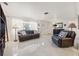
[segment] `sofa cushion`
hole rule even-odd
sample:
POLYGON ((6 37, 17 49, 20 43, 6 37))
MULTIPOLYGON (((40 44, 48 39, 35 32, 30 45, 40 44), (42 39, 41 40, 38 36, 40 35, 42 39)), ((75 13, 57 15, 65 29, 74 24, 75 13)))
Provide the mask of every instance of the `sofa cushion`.
POLYGON ((58 36, 64 38, 67 36, 68 32, 62 31, 61 31, 58 36))

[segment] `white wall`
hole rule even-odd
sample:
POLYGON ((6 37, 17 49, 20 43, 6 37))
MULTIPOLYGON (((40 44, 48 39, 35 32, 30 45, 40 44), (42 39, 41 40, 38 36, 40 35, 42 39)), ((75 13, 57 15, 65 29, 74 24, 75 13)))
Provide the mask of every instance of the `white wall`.
POLYGON ((8 35, 9 41, 12 41, 14 37, 13 38, 12 31, 12 20, 11 19, 13 18, 7 17, 6 16, 7 23, 8 35))
POLYGON ((40 22, 39 20, 40 27, 39 32, 40 30, 41 35, 52 35, 52 29, 53 31, 52 27, 52 23, 48 21, 45 21, 41 20, 40 22))

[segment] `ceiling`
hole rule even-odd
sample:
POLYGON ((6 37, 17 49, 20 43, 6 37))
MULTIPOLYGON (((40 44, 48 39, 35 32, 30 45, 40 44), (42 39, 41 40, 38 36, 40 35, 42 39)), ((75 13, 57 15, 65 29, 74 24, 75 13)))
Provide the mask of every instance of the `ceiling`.
POLYGON ((16 17, 20 17, 24 18, 22 17, 27 18, 31 18, 36 20, 40 19, 38 20, 47 19, 61 18, 67 19, 70 18, 68 19, 76 17, 78 12, 78 8, 77 4, 79 3, 73 2, 8 2, 8 5, 7 6, 2 3, 1 2, 2 6, 2 7, 6 16, 16 17), (48 14, 46 15, 43 13, 48 12, 48 14))

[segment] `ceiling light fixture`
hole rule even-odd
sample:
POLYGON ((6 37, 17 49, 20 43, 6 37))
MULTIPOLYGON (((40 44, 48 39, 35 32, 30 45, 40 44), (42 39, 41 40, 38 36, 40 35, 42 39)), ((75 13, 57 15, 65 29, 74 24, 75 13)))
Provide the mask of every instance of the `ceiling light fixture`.
POLYGON ((49 13, 47 12, 43 13, 46 15, 49 13))

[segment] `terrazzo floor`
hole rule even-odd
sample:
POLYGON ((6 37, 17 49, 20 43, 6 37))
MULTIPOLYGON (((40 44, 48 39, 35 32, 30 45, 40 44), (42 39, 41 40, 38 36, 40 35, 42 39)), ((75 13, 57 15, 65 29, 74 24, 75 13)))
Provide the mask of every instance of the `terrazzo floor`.
POLYGON ((60 48, 55 45, 52 41, 51 37, 49 36, 42 36, 44 37, 40 37, 39 39, 34 39, 22 42, 17 42, 19 41, 15 42, 6 42, 6 46, 4 52, 4 56, 77 56, 78 54, 78 50, 74 49, 74 47, 64 48, 60 48))

